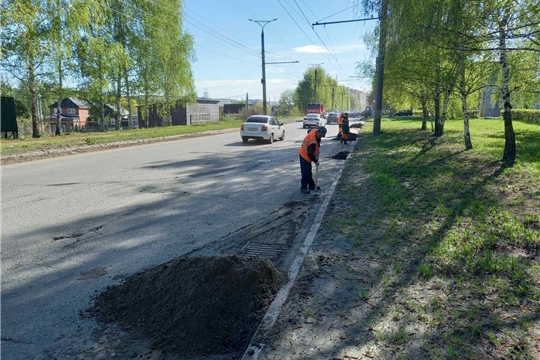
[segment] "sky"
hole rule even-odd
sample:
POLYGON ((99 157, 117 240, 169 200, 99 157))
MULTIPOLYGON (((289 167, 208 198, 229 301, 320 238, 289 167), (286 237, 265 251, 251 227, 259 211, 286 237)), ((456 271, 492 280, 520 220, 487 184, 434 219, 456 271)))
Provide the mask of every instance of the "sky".
POLYGON ((357 61, 375 61, 364 43, 364 33, 372 31, 377 24, 376 20, 310 27, 311 23, 347 20, 366 17, 355 6, 356 0, 184 0, 184 28, 194 36, 196 60, 192 65, 195 84, 199 97, 206 91, 211 98, 225 98, 244 99, 247 92, 250 99, 262 99, 261 70, 261 26, 248 20, 275 20, 264 27, 266 62, 280 62, 299 61, 298 64, 266 64, 267 96, 270 101, 278 100, 282 92, 288 89, 294 90, 306 69, 318 63, 332 76, 337 77, 339 84, 363 91, 371 91, 371 80, 355 78, 357 61))

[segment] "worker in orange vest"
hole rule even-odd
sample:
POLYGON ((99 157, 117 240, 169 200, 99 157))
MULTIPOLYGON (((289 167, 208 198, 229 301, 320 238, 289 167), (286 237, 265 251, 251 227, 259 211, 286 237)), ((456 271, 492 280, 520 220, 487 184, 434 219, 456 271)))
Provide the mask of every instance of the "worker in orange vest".
POLYGON ((338 116, 337 125, 338 123, 338 138, 339 136, 342 132, 343 116, 341 113, 338 116))
POLYGON ((321 138, 326 137, 327 129, 324 127, 320 127, 315 131, 310 131, 304 139, 299 150, 299 154, 301 170, 301 193, 310 193, 311 190, 315 190, 315 183, 312 176, 312 162, 318 167, 319 163, 318 160, 318 156, 320 152, 320 146, 321 138))
POLYGON ((342 121, 341 132, 342 130, 341 137, 341 143, 347 144, 347 141, 349 137, 350 129, 349 124, 348 113, 344 113, 343 116, 342 121))

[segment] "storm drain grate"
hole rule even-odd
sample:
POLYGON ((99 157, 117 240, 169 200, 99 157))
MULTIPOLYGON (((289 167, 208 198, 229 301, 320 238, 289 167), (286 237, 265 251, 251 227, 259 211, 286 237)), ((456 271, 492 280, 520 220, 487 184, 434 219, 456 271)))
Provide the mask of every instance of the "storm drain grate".
POLYGON ((286 248, 277 244, 269 244, 248 242, 241 251, 241 255, 249 257, 260 257, 273 259, 278 257, 286 248))

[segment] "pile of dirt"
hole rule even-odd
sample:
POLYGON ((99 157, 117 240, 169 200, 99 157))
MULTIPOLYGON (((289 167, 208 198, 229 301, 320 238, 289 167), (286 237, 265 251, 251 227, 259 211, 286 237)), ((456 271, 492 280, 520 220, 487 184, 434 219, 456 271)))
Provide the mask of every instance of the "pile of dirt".
POLYGON ((332 157, 334 159, 341 160, 345 160, 348 156, 350 152, 346 151, 341 151, 332 157))
POLYGON ((189 356, 200 356, 244 351, 264 314, 281 285, 283 277, 270 260, 235 256, 218 256, 214 257, 181 257, 170 262, 129 277, 120 285, 109 287, 95 299, 94 304, 89 313, 104 322, 117 324, 126 330, 134 330, 151 339, 154 348, 173 353, 189 356))

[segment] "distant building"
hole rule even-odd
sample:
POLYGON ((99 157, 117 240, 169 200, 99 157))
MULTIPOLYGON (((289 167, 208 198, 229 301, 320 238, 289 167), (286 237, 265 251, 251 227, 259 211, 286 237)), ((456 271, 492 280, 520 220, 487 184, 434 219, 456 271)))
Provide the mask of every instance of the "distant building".
MULTIPOLYGON (((65 132, 78 131, 86 127, 87 120, 89 116, 90 105, 86 101, 71 97, 66 97, 60 101, 60 118, 62 130, 65 132)), ((50 113, 46 118, 46 119, 51 127, 51 131, 55 132, 58 120, 58 101, 53 104, 49 105, 50 113)))
POLYGON ((145 123, 146 119, 142 116, 142 107, 138 106, 138 114, 140 126, 146 126, 151 127, 173 125, 192 125, 206 123, 219 122, 219 100, 205 99, 197 98, 196 103, 190 104, 191 103, 185 104, 180 100, 177 101, 175 106, 171 108, 171 119, 167 119, 158 112, 158 105, 156 104, 150 106, 148 116, 148 124, 145 123))

